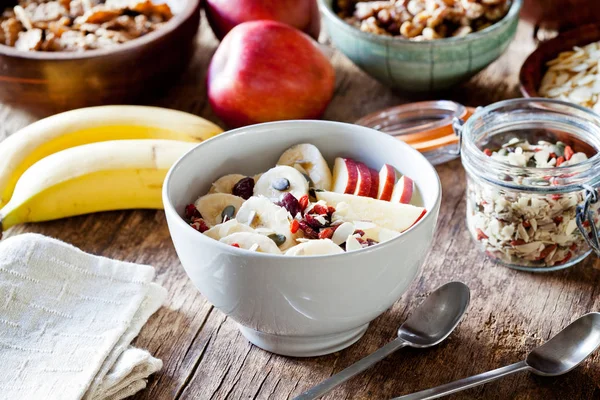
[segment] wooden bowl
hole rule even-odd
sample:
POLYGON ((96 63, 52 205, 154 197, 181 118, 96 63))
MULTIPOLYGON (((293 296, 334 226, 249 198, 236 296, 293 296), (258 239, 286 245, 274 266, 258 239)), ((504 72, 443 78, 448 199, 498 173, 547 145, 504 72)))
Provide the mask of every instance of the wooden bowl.
POLYGON ((25 52, 0 44, 0 101, 28 109, 34 112, 57 112, 86 106, 135 102, 143 96, 159 90, 177 79, 189 62, 195 47, 195 38, 200 22, 200 0, 168 0, 175 16, 161 28, 144 36, 110 49, 103 49, 80 52, 25 52))
POLYGON ((538 90, 542 79, 547 69, 546 63, 555 58, 562 52, 572 50, 574 46, 583 46, 593 42, 600 41, 600 25, 591 24, 569 31, 565 32, 554 38, 540 44, 536 50, 526 59, 520 70, 520 87, 522 94, 526 97, 539 97, 538 90))
POLYGON ((548 29, 565 29, 572 28, 591 23, 600 22, 600 1, 596 0, 525 0, 521 12, 521 18, 535 25, 548 29))

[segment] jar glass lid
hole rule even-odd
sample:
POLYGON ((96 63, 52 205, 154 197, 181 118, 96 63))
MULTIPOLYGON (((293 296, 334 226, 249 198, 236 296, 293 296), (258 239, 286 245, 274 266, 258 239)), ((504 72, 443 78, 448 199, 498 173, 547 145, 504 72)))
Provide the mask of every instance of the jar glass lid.
POLYGON ((444 100, 411 103, 393 107, 372 113, 363 117, 354 123, 372 128, 389 134, 409 144, 424 154, 432 164, 441 164, 457 157, 458 138, 454 133, 452 126, 454 118, 465 120, 473 114, 473 109, 452 101, 444 100))

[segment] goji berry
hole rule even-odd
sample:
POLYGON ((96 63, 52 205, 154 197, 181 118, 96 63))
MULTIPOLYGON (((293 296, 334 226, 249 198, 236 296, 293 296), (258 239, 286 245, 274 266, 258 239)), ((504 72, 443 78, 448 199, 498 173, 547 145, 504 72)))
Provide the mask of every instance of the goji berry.
POLYGON ((556 201, 561 199, 562 197, 562 195, 558 194, 552 194, 551 197, 551 199, 556 201))
POLYGON ((557 216, 553 218, 553 221, 558 225, 563 222, 563 217, 561 216, 557 216))
POLYGON ((357 234, 361 236, 361 237, 365 235, 365 232, 362 230, 356 229, 358 230, 355 230, 353 234, 357 234))
POLYGON ((298 201, 302 212, 303 211, 307 208, 307 207, 309 203, 309 199, 308 195, 303 195, 298 201))
POLYGON ((312 208, 311 213, 313 214, 315 213, 321 215, 327 215, 328 213, 328 208, 329 207, 318 204, 317 204, 312 208))
POLYGON ((572 255, 572 254, 570 251, 565 258, 558 262, 556 263, 559 264, 564 264, 571 259, 572 255))
POLYGON ((563 156, 561 156, 556 159, 556 163, 555 166, 558 167, 563 163, 565 162, 565 157, 563 156))
POLYGON ((522 239, 516 239, 518 240, 514 240, 509 243, 513 246, 523 245, 527 243, 522 239))
POLYGON ((238 248, 240 248, 240 245, 237 243, 232 243, 231 246, 238 248))
POLYGON ((481 229, 477 228, 476 230, 477 236, 477 240, 487 239, 489 238, 481 229))
POLYGON ((537 258, 537 260, 542 260, 546 258, 549 254, 557 248, 557 246, 556 244, 552 244, 547 246, 542 250, 540 254, 537 258))
POLYGON ((492 151, 490 149, 486 148, 487 149, 483 149, 485 150, 483 151, 486 156, 490 156, 492 155, 492 151))
POLYGON ((564 150, 564 156, 567 161, 571 159, 571 158, 574 154, 574 152, 571 146, 566 146, 564 150))
POLYGON ((574 243, 568 248, 572 251, 575 251, 577 249, 577 245, 578 244, 574 243))
POLYGON ((319 232, 318 237, 320 239, 329 239, 333 236, 334 230, 330 228, 325 228, 319 232))
POLYGON ((523 227, 525 228, 529 228, 531 227, 531 223, 528 221, 524 221, 523 223, 523 227))
POLYGON ((300 227, 299 221, 297 220, 293 220, 290 225, 290 232, 293 234, 295 234, 298 230, 300 227))

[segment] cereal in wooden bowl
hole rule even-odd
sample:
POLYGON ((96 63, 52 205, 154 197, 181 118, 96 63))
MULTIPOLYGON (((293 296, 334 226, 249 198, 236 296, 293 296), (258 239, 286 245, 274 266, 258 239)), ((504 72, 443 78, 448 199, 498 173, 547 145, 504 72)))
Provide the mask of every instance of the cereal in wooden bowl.
POLYGON ((80 51, 112 47, 139 37, 158 29, 173 16, 168 4, 155 4, 148 0, 62 0, 54 1, 32 0, 19 0, 18 5, 5 9, 0 19, 0 43, 24 51, 80 51))

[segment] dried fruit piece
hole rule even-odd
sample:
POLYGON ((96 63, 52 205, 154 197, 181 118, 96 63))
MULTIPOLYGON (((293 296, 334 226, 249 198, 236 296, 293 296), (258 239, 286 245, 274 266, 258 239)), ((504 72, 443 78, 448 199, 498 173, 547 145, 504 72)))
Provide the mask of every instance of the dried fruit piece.
POLYGON ((255 183, 253 177, 247 177, 242 179, 235 184, 232 189, 232 193, 233 195, 241 197, 246 200, 252 196, 255 183))
POLYGON ((285 193, 282 197, 282 198, 280 202, 281 206, 283 207, 294 217, 299 213, 301 212, 301 207, 299 202, 293 194, 289 193, 285 193))

